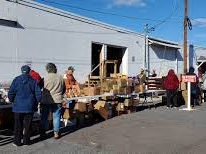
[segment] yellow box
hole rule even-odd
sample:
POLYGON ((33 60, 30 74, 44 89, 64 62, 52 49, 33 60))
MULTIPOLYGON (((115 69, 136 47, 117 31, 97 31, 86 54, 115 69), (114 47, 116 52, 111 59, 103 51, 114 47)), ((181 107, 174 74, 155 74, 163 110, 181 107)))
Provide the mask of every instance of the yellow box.
POLYGON ((83 93, 88 96, 90 96, 99 95, 100 93, 100 88, 98 87, 86 87, 84 88, 83 89, 83 93))
POLYGON ((124 103, 118 103, 117 107, 116 108, 117 111, 124 111, 124 103))
POLYGON ((131 106, 132 106, 132 100, 130 99, 125 99, 124 102, 124 106, 128 106, 126 107, 131 106))
POLYGON ((94 105, 94 109, 95 109, 99 110, 101 106, 102 107, 105 107, 106 101, 99 101, 94 105))

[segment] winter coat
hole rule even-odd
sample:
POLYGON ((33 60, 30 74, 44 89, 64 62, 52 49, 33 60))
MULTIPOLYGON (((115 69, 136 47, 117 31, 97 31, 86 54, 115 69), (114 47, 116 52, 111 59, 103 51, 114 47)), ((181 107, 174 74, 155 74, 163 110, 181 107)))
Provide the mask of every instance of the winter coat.
POLYGON ((44 86, 42 94, 42 103, 45 104, 61 103, 63 100, 63 95, 65 91, 65 87, 63 77, 61 75, 54 73, 48 73, 48 74, 44 79, 44 86))
POLYGON ((28 75, 24 74, 22 74, 14 79, 9 89, 8 96, 10 102, 13 102, 12 110, 13 112, 24 113, 30 113, 36 111, 38 103, 39 102, 41 101, 41 92, 40 88, 37 83, 33 78, 28 75))
POLYGON ((71 74, 65 74, 64 76, 64 80, 66 88, 66 90, 71 89, 72 89, 73 85, 77 84, 76 83, 76 81, 73 75, 71 74))
POLYGON ((179 85, 179 81, 177 77, 174 72, 174 70, 170 69, 167 76, 165 78, 163 83, 166 90, 173 90, 178 89, 179 85))

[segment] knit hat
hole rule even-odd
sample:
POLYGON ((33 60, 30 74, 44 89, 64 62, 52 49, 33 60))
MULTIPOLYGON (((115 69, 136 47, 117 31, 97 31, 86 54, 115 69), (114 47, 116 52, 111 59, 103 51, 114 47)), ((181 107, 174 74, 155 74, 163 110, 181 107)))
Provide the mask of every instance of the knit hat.
POLYGON ((23 65, 21 68, 22 75, 23 74, 29 74, 30 70, 30 67, 27 65, 23 65))
POLYGON ((73 66, 70 66, 69 65, 68 70, 75 71, 75 70, 73 66))

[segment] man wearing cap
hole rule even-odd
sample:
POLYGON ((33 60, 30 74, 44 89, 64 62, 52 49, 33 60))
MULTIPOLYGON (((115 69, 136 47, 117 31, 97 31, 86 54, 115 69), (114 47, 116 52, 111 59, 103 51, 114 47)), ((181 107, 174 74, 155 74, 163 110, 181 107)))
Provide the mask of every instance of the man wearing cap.
POLYGON ((21 67, 21 70, 22 74, 14 79, 9 89, 8 95, 9 101, 13 103, 12 110, 14 113, 14 145, 16 146, 20 146, 21 144, 21 138, 23 134, 23 144, 28 145, 30 144, 30 128, 34 112, 35 112, 38 104, 41 100, 41 92, 40 88, 35 80, 30 76, 29 77, 30 67, 26 65, 25 65, 21 67), (23 132, 24 129, 24 134, 23 132))

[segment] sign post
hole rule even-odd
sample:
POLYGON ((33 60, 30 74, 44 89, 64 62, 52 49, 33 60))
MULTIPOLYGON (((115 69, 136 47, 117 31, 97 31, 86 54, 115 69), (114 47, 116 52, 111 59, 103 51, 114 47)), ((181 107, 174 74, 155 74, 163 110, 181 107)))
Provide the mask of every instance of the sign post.
POLYGON ((191 84, 192 82, 196 82, 196 76, 194 75, 182 75, 182 82, 187 82, 187 89, 188 93, 187 102, 187 108, 183 108, 182 110, 190 111, 195 110, 191 108, 191 84))

